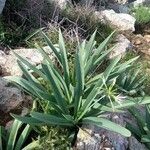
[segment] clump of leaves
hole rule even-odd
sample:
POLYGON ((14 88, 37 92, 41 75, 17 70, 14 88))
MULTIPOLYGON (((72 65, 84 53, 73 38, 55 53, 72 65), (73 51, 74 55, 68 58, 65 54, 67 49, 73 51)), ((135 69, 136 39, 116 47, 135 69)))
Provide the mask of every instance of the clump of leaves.
POLYGON ((146 145, 149 150, 150 148, 150 104, 148 104, 147 106, 146 104, 145 114, 141 114, 143 113, 139 111, 140 110, 135 108, 129 109, 129 110, 132 115, 136 120, 137 123, 136 126, 130 123, 127 124, 127 127, 138 140, 146 145))
POLYGON ((135 16, 137 24, 145 24, 150 22, 150 8, 145 6, 140 6, 138 7, 137 7, 133 9, 132 10, 134 16, 135 16))
POLYGON ((4 127, 0 126, 0 150, 20 150, 27 139, 30 133, 31 129, 30 125, 26 125, 25 127, 21 126, 24 124, 20 121, 15 119, 11 127, 7 132, 4 127))
POLYGON ((106 87, 111 86, 113 80, 115 79, 121 74, 129 69, 132 65, 132 64, 138 57, 131 59, 126 62, 122 63, 123 64, 118 63, 121 58, 119 56, 111 60, 109 64, 104 71, 99 74, 93 74, 96 70, 98 65, 103 63, 107 56, 113 48, 107 49, 107 45, 111 39, 114 34, 109 35, 98 47, 95 41, 96 31, 94 32, 89 41, 84 40, 82 43, 78 43, 76 49, 76 53, 74 57, 72 70, 70 69, 67 50, 66 51, 64 40, 61 31, 59 31, 59 44, 55 47, 45 33, 42 32, 42 35, 50 48, 53 52, 56 57, 59 64, 59 68, 56 64, 54 64, 43 48, 36 44, 37 49, 42 55, 44 59, 42 63, 40 69, 30 63, 27 59, 23 58, 15 53, 15 54, 18 59, 18 63, 26 78, 18 77, 5 77, 8 79, 22 87, 26 91, 35 97, 41 100, 48 102, 47 106, 51 108, 50 111, 42 113, 41 111, 37 112, 36 110, 32 111, 28 117, 23 117, 16 115, 11 115, 14 117, 23 122, 30 124, 34 126, 46 124, 53 126, 57 126, 69 128, 73 129, 77 129, 84 124, 90 124, 116 132, 128 137, 131 135, 130 131, 119 125, 109 120, 104 117, 104 112, 108 112, 124 108, 125 107, 130 107, 136 104, 142 104, 149 103, 149 97, 142 99, 140 98, 135 100, 129 96, 126 100, 121 103, 121 105, 117 103, 112 95, 113 88, 108 88, 110 92, 106 92, 106 87), (34 74, 39 76, 46 83, 50 85, 51 90, 47 90, 47 88, 41 84, 34 74), (34 73, 29 72, 27 68, 30 68, 34 73))
POLYGON ((134 69, 133 68, 128 72, 126 72, 119 76, 117 80, 117 85, 120 87, 118 87, 121 91, 126 93, 127 94, 132 95, 141 94, 139 95, 144 95, 144 82, 146 78, 144 75, 142 76, 139 74, 141 70, 141 66, 140 68, 134 69))

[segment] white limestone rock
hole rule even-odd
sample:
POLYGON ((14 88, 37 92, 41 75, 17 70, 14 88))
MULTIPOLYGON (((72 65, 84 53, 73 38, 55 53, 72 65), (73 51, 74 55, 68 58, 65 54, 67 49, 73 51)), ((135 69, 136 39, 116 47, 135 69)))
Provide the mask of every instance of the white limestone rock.
POLYGON ((106 10, 102 11, 97 11, 95 12, 95 16, 102 21, 102 23, 106 24, 115 29, 119 31, 133 31, 131 32, 135 31, 135 27, 134 27, 136 19, 132 16, 128 14, 121 13, 117 13, 113 10, 106 10))

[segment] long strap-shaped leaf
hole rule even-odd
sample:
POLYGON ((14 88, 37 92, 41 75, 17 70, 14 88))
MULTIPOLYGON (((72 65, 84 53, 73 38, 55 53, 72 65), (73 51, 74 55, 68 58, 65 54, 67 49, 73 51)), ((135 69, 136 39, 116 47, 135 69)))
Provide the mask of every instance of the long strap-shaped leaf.
POLYGON ((7 148, 5 149, 9 150, 13 150, 14 148, 17 135, 19 129, 22 123, 21 121, 15 120, 14 121, 14 122, 11 128, 11 130, 9 136, 8 143, 7 144, 7 148))
MULTIPOLYGON (((4 141, 5 140, 6 140, 5 137, 5 128, 1 126, 0 127, 0 150, 3 150, 3 145, 5 144, 4 141)), ((5 141, 5 142, 6 142, 6 141, 5 141)))
POLYGON ((61 109, 57 104, 55 100, 55 97, 46 92, 46 90, 42 91, 40 91, 42 90, 32 84, 28 81, 22 78, 18 77, 7 77, 5 78, 11 81, 16 83, 22 87, 29 93, 40 99, 47 100, 51 103, 50 104, 54 109, 55 107, 55 110, 59 112, 63 112, 61 109))
POLYGON ((93 51, 92 51, 94 46, 95 38, 97 30, 95 30, 95 31, 90 38, 90 39, 87 43, 85 47, 85 51, 84 49, 85 53, 85 57, 84 62, 86 63, 89 58, 90 58, 93 51))
POLYGON ((18 115, 12 114, 10 115, 17 120, 21 121, 22 123, 29 124, 34 126, 34 125, 38 126, 39 125, 45 125, 45 123, 41 122, 41 121, 36 119, 32 117, 23 117, 18 115))
POLYGON ((54 53, 60 63, 61 63, 61 59, 60 52, 58 52, 58 50, 54 47, 52 43, 48 37, 43 31, 42 34, 44 38, 48 45, 54 53))
MULTIPOLYGON (((36 44, 37 49, 42 55, 45 60, 47 60, 53 71, 56 76, 60 82, 59 81, 61 88, 62 86, 64 90, 68 100, 69 100, 70 96, 69 97, 69 92, 66 84, 63 80, 59 72, 59 71, 52 62, 52 61, 44 50, 44 49, 40 47, 40 46, 36 44)), ((48 78, 47 80, 49 80, 48 78)))
POLYGON ((65 115, 67 113, 68 115, 69 112, 67 108, 67 104, 65 98, 61 89, 58 83, 58 80, 54 73, 52 69, 48 64, 46 65, 47 64, 42 64, 43 68, 43 69, 45 73, 49 79, 50 84, 57 102, 57 103, 62 110, 65 115))
POLYGON ((29 62, 27 59, 20 56, 16 53, 14 51, 15 56, 24 64, 29 68, 39 75, 41 77, 46 80, 47 80, 46 76, 38 69, 35 67, 37 66, 35 66, 30 63, 29 62))
POLYGON ((74 103, 74 110, 75 108, 74 112, 75 111, 74 115, 76 116, 79 109, 82 101, 82 97, 84 88, 84 69, 83 64, 84 66, 83 62, 82 51, 83 53, 82 49, 79 48, 79 50, 76 54, 76 69, 75 67, 76 71, 75 69, 76 75, 76 84, 74 96, 75 97, 74 100, 75 100, 74 103))
POLYGON ((32 117, 38 120, 47 124, 53 125, 68 126, 73 126, 74 125, 71 119, 70 121, 64 118, 59 117, 52 115, 45 114, 36 112, 32 112, 31 115, 32 117))
POLYGON ((15 149, 16 150, 21 150, 22 146, 28 137, 30 133, 31 129, 30 125, 26 125, 26 126, 20 136, 16 144, 15 149))
POLYGON ((110 74, 114 69, 114 68, 121 58, 122 57, 118 56, 112 60, 110 64, 104 72, 103 74, 105 79, 106 80, 107 80, 110 74))
MULTIPOLYGON (((88 110, 89 107, 92 103, 100 90, 104 84, 104 83, 103 79, 99 79, 91 92, 88 96, 86 100, 81 109, 81 113, 79 118, 77 119, 81 119, 85 114, 88 110)), ((107 81, 107 79, 114 68, 120 59, 120 56, 116 57, 114 60, 113 59, 111 63, 107 68, 103 74, 105 81, 107 81)))
POLYGON ((17 61, 20 68, 25 76, 31 84, 39 88, 40 90, 45 91, 46 90, 34 76, 27 70, 23 63, 18 60, 19 61, 17 61))
POLYGON ((99 79, 97 82, 97 83, 94 87, 92 91, 91 91, 86 99, 86 100, 83 104, 83 105, 80 110, 80 115, 78 116, 78 120, 79 120, 88 112, 89 108, 89 107, 92 103, 99 92, 100 90, 103 86, 103 79, 99 79))
POLYGON ((60 29, 59 30, 59 45, 61 57, 61 61, 63 66, 64 75, 65 81, 67 85, 68 89, 69 89, 70 82, 69 75, 69 69, 67 56, 67 52, 65 46, 64 40, 60 29))
POLYGON ((131 132, 125 128, 115 123, 104 118, 92 117, 86 117, 88 118, 84 118, 82 122, 84 124, 90 124, 95 125, 99 127, 104 128, 111 131, 118 133, 126 137, 130 137, 131 136, 131 132))
MULTIPOLYGON (((92 68, 95 62, 95 65, 99 64, 97 63, 101 61, 99 60, 98 60, 101 54, 102 50, 104 50, 104 49, 110 41, 110 40, 112 37, 114 33, 113 31, 112 34, 109 35, 99 46, 94 52, 93 54, 88 61, 85 68, 85 74, 86 76, 89 72, 91 68, 91 66, 92 68)), ((106 51, 107 55, 109 52, 109 51, 106 51)), ((110 49, 111 52, 112 49, 110 49)))

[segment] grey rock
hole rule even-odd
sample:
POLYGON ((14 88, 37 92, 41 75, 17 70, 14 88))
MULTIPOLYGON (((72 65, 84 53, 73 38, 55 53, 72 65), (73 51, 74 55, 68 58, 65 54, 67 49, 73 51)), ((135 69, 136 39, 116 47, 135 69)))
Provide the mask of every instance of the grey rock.
POLYGON ((140 143, 135 137, 131 136, 129 139, 129 150, 148 150, 145 146, 145 145, 140 143))
POLYGON ((20 106, 23 101, 23 99, 24 99, 20 89, 13 87, 8 87, 8 83, 5 79, 1 78, 0 79, 0 110, 4 112, 5 113, 11 112, 10 111, 15 109, 20 106))
POLYGON ((115 29, 119 31, 135 31, 135 27, 134 27, 136 19, 130 15, 128 14, 121 13, 117 13, 113 10, 106 10, 102 11, 97 11, 95 12, 95 16, 102 21, 102 23, 106 24, 115 29))
MULTIPOLYGON (((36 66, 40 64, 43 60, 43 58, 41 54, 35 49, 15 49, 17 50, 12 50, 9 55, 7 55, 1 51, 0 52, 0 66, 2 69, 2 74, 5 75, 11 75, 22 76, 22 72, 19 67, 17 63, 17 59, 15 55, 14 55, 12 51, 13 51, 21 56, 25 58, 31 63, 36 66)), ((52 61, 54 61, 55 58, 54 57, 52 50, 47 46, 43 48, 45 49, 45 50, 49 56, 52 61)))
POLYGON ((5 5, 6 0, 0 0, 0 14, 1 14, 5 5))
POLYGON ((132 3, 130 4, 133 5, 135 7, 137 7, 141 5, 150 5, 150 0, 137 0, 132 3))
POLYGON ((127 51, 132 49, 133 47, 132 43, 124 36, 125 35, 120 34, 118 35, 117 36, 115 42, 116 42, 115 46, 110 55, 110 58, 112 58, 119 55, 124 56, 126 52, 127 51))
POLYGON ((117 13, 122 13, 129 14, 130 10, 130 9, 127 4, 116 4, 118 3, 115 4, 109 3, 107 7, 108 9, 112 9, 117 13))

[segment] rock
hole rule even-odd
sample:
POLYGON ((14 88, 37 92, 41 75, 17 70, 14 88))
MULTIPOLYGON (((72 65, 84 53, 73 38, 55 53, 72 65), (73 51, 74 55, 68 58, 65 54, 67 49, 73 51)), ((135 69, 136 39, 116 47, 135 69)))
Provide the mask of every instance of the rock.
MULTIPOLYGON (((115 150, 126 150, 128 147, 128 142, 127 138, 121 135, 114 132, 109 131, 104 129, 103 129, 99 132, 103 133, 104 133, 104 134, 111 142, 115 150)), ((112 121, 120 125, 125 127, 126 124, 124 120, 123 114, 119 113, 121 114, 110 114, 110 116, 109 116, 112 121)))
POLYGON ((7 87, 8 83, 5 79, 1 78, 0 79, 0 111, 4 112, 5 113, 11 112, 10 111, 15 109, 20 106, 23 101, 23 96, 20 89, 19 89, 15 87, 8 87, 8 85, 7 87))
POLYGON ((149 150, 144 146, 146 145, 142 144, 138 141, 137 140, 137 139, 132 136, 129 138, 129 150, 149 150))
MULTIPOLYGON (((21 76, 22 74, 22 72, 19 67, 17 63, 17 59, 15 55, 12 53, 14 52, 25 58, 29 60, 29 62, 36 66, 40 64, 43 60, 43 58, 39 52, 35 49, 17 49, 12 51, 11 51, 9 55, 4 54, 1 50, 0 53, 0 66, 2 69, 2 74, 5 75, 12 75, 21 76)), ((54 61, 54 56, 52 51, 51 50, 47 45, 46 47, 44 47, 45 50, 48 54, 52 61, 54 61)))
POLYGON ((0 0, 0 14, 1 14, 5 5, 6 0, 0 0))
POLYGON ((64 10, 69 2, 69 0, 52 0, 48 2, 53 3, 57 6, 55 7, 58 7, 63 10, 63 8, 64 10))
POLYGON ((112 9, 117 13, 124 13, 128 14, 130 12, 130 8, 126 5, 120 4, 115 4, 109 3, 107 7, 108 9, 112 9))
POLYGON ((107 149, 110 150, 114 150, 114 149, 110 141, 106 139, 105 139, 101 136, 99 131, 101 130, 101 129, 93 125, 84 125, 81 130, 81 128, 80 128, 78 133, 77 136, 76 150, 99 150, 99 149, 103 150, 107 149))
MULTIPOLYGON (((128 147, 128 142, 127 138, 121 135, 96 126, 92 125, 84 125, 82 128, 81 132, 80 130, 77 136, 77 150, 106 150, 104 149, 113 150, 126 150, 128 147)), ((125 126, 125 122, 122 114, 112 114, 107 116, 107 118, 109 118, 113 121, 123 126, 125 126)))
POLYGON ((142 43, 143 42, 139 39, 136 39, 134 42, 135 45, 141 45, 142 43))
POLYGON ((136 19, 130 15, 129 14, 119 13, 115 13, 115 11, 113 10, 106 10, 102 11, 97 11, 95 12, 95 16, 102 21, 102 23, 106 24, 119 31, 135 31, 135 27, 134 27, 136 19))
POLYGON ((146 40, 146 42, 150 43, 150 35, 144 35, 144 40, 146 40))
POLYGON ((141 5, 149 5, 150 4, 150 0, 138 0, 134 1, 133 3, 130 3, 134 6, 132 7, 137 7, 141 5))
POLYGON ((124 35, 120 34, 118 35, 117 35, 116 39, 115 43, 116 42, 115 46, 110 55, 110 58, 112 58, 118 55, 119 55, 123 56, 126 52, 128 50, 132 49, 132 47, 133 47, 131 43, 124 35))

